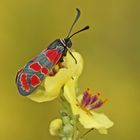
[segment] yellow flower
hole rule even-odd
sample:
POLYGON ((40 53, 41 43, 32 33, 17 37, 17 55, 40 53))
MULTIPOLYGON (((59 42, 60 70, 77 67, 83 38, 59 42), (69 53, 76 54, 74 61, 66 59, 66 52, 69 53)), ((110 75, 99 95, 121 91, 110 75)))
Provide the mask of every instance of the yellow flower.
POLYGON ((74 115, 79 115, 79 119, 80 123, 84 126, 84 128, 90 129, 91 128, 97 129, 100 133, 105 134, 107 134, 107 129, 113 126, 113 122, 109 120, 109 118, 104 114, 100 113, 96 113, 94 110, 101 106, 106 100, 103 101, 98 99, 99 94, 92 96, 88 89, 85 93, 84 93, 82 98, 80 100, 77 96, 76 98, 76 87, 77 79, 73 78, 74 79, 71 79, 65 84, 64 89, 64 95, 67 101, 70 103, 72 111, 74 115))
POLYGON ((72 53, 76 59, 77 60, 77 64, 76 65, 75 61, 69 53, 68 52, 66 58, 65 56, 64 64, 64 68, 60 68, 58 72, 53 76, 46 76, 45 80, 42 83, 33 93, 28 96, 27 97, 32 100, 37 102, 41 102, 50 101, 54 99, 59 96, 60 93, 62 88, 67 81, 73 77, 79 77, 82 71, 83 67, 83 60, 81 56, 78 52, 72 52, 72 53))
POLYGON ((59 135, 60 132, 62 128, 63 123, 62 125, 62 120, 60 119, 56 119, 52 121, 51 122, 49 127, 49 131, 52 136, 56 136, 59 135))
MULTIPOLYGON (((76 52, 72 52, 77 61, 77 63, 75 63, 75 61, 69 53, 67 53, 67 55, 64 60, 64 67, 59 69, 57 73, 53 76, 46 76, 45 80, 42 83, 37 89, 36 91, 28 96, 27 97, 34 101, 39 102, 43 102, 52 100, 58 97, 63 89, 64 95, 64 96, 69 103, 71 107, 73 115, 78 115, 80 123, 87 129, 93 128, 98 130, 100 133, 105 134, 107 133, 107 129, 113 126, 113 122, 109 120, 109 119, 105 114, 101 113, 96 113, 94 110, 98 108, 103 105, 106 100, 102 101, 103 100, 99 100, 99 94, 93 96, 88 89, 81 97, 79 95, 77 98, 76 93, 77 85, 77 81, 83 69, 83 60, 80 54, 76 52)), ((55 136, 55 131, 56 127, 55 125, 50 125, 50 133, 55 136)), ((54 124, 56 123, 51 123, 54 124)))

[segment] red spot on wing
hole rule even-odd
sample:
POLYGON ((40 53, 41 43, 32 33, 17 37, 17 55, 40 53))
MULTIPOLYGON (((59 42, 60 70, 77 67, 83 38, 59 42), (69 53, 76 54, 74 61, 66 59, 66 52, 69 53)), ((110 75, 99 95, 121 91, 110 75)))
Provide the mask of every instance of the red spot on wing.
POLYGON ((45 55, 46 55, 53 64, 54 65, 57 63, 62 55, 62 52, 58 52, 56 48, 55 50, 48 50, 45 55))
POLYGON ((24 73, 22 74, 21 75, 20 80, 21 84, 21 88, 26 91, 29 91, 30 88, 27 80, 27 75, 28 74, 24 73))
POLYGON ((41 70, 41 71, 45 76, 48 72, 48 69, 45 67, 44 66, 41 70))
POLYGON ((15 81, 17 82, 19 74, 23 71, 23 68, 21 69, 17 72, 16 79, 15 81))
POLYGON ((57 63, 60 58, 62 54, 62 53, 59 52, 54 59, 52 63, 55 64, 57 63))
POLYGON ((41 66, 38 62, 34 62, 36 63, 32 63, 29 67, 33 70, 36 71, 40 71, 41 70, 41 66))
POLYGON ((34 74, 33 76, 32 74, 30 81, 31 81, 31 85, 34 87, 38 86, 41 82, 39 77, 38 76, 34 74))

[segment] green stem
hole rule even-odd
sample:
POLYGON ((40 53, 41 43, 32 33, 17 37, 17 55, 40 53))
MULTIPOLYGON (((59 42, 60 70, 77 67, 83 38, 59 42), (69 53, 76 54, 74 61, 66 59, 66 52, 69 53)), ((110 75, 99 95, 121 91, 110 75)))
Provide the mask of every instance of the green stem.
POLYGON ((73 119, 73 140, 77 140, 78 135, 79 131, 78 132, 77 126, 78 116, 74 116, 73 119))
POLYGON ((79 116, 75 115, 73 115, 71 108, 71 107, 62 94, 60 97, 60 103, 62 104, 62 108, 60 112, 63 123, 62 138, 62 140, 77 140, 79 131, 78 132, 77 125, 77 124, 79 116))

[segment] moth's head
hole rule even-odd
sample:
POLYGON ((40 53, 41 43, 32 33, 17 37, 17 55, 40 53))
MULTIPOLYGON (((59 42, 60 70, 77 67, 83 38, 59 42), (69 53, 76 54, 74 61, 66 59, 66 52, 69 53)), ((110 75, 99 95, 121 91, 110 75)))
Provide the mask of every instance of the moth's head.
POLYGON ((64 40, 66 47, 71 48, 72 44, 71 40, 68 38, 64 39, 64 40))

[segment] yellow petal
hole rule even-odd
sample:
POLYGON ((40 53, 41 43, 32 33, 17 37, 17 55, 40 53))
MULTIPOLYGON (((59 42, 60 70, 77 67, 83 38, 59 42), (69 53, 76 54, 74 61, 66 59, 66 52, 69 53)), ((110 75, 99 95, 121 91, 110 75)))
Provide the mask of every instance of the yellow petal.
POLYGON ((98 133, 104 134, 108 134, 108 132, 106 128, 101 128, 97 130, 100 132, 98 133))
POLYGON ((75 115, 79 115, 79 119, 80 123, 85 127, 83 128, 89 128, 87 129, 93 128, 98 129, 100 133, 105 134, 106 132, 106 130, 104 130, 113 126, 113 122, 109 120, 109 119, 106 115, 99 113, 97 113, 92 111, 88 112, 82 109, 78 104, 79 104, 76 99, 77 98, 75 93, 76 83, 78 81, 70 79, 72 80, 70 80, 65 84, 64 89, 64 95, 66 99, 70 104, 72 109, 73 114, 75 115))
POLYGON ((85 114, 84 112, 79 111, 80 115, 79 121, 80 121, 82 125, 86 128, 94 128, 100 130, 106 129, 111 127, 113 126, 113 122, 104 114, 100 113, 95 113, 95 112, 93 113, 89 112, 92 114, 87 114, 89 113, 85 114))
POLYGON ((34 101, 39 102, 51 101, 52 100, 59 96, 61 89, 67 81, 73 77, 78 78, 80 75, 82 71, 83 67, 83 60, 81 55, 77 52, 72 52, 72 53, 76 59, 77 60, 77 64, 76 65, 75 61, 72 56, 68 53, 67 52, 67 57, 66 55, 65 60, 66 68, 61 68, 55 76, 46 76, 45 80, 42 83, 33 93, 28 96, 27 97, 34 101))

